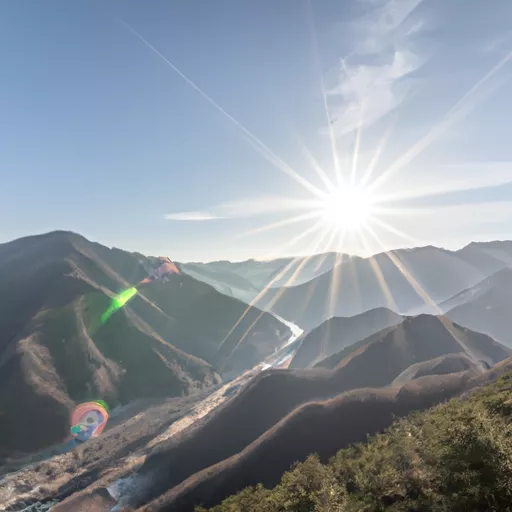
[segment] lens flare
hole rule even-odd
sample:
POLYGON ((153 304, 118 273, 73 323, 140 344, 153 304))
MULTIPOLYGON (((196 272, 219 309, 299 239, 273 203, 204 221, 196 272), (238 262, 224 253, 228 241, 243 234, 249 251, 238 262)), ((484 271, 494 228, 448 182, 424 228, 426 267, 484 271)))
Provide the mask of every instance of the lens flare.
POLYGON ((121 308, 139 292, 137 290, 134 286, 125 290, 118 295, 113 299, 111 304, 107 311, 102 315, 101 319, 101 323, 105 324, 112 315, 121 308))

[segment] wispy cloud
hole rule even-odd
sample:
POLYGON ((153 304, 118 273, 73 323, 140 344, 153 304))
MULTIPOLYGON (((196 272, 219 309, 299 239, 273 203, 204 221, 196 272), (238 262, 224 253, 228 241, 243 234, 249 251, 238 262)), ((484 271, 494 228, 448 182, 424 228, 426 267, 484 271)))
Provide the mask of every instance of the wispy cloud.
POLYGON ((485 202, 477 204, 458 205, 432 208, 429 213, 418 209, 417 213, 411 211, 405 216, 393 218, 393 226, 402 231, 412 234, 423 243, 441 243, 455 237, 460 237, 470 240, 477 234, 482 237, 491 237, 501 232, 507 233, 507 227, 512 220, 512 202, 501 202, 485 202))
POLYGON ((506 48, 507 50, 510 46, 510 42, 512 38, 512 31, 508 31, 497 35, 480 44, 478 48, 483 54, 492 53, 501 51, 506 48))
POLYGON ((208 212, 200 211, 183 212, 173 213, 165 215, 166 220, 179 221, 206 221, 218 219, 229 219, 253 217, 292 211, 307 208, 311 208, 315 203, 312 201, 307 201, 279 196, 264 196, 258 197, 248 198, 220 204, 211 208, 208 212))
POLYGON ((189 212, 185 212, 173 213, 165 215, 166 220, 179 221, 207 221, 222 218, 216 215, 206 212, 194 211, 189 212))
POLYGON ((419 167, 392 179, 385 185, 382 196, 386 196, 386 190, 394 191, 388 195, 395 199, 411 199, 457 192, 461 192, 499 186, 512 182, 512 162, 470 162, 456 165, 437 165, 430 168, 419 167))
POLYGON ((397 87, 398 82, 420 68, 424 61, 412 47, 411 40, 422 28, 423 22, 416 20, 409 25, 405 22, 423 0, 359 0, 370 7, 370 11, 361 18, 353 22, 350 31, 353 41, 349 57, 341 60, 340 78, 337 86, 329 90, 332 100, 341 95, 341 102, 332 111, 334 128, 337 135, 342 135, 357 129, 361 124, 370 125, 400 105, 405 98, 407 89, 397 87))

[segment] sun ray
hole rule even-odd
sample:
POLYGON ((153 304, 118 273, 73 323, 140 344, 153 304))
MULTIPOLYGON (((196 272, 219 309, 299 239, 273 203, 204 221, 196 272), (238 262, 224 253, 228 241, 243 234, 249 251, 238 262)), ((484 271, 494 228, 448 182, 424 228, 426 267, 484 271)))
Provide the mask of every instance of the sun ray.
MULTIPOLYGON (((301 314, 303 314, 311 301, 311 300, 316 289, 319 281, 315 278, 310 286, 309 290, 305 297, 304 302, 299 312, 301 314)), ((327 251, 331 247, 337 232, 336 230, 332 230, 332 234, 330 238, 327 242, 325 247, 327 251)), ((324 253, 321 258, 320 265, 327 257, 327 253, 324 253)))
POLYGON ((338 289, 341 284, 341 278, 343 262, 343 256, 342 249, 345 238, 347 233, 347 229, 342 229, 339 233, 339 238, 336 250, 336 256, 335 265, 332 272, 332 277, 329 291, 328 308, 328 317, 332 317, 334 313, 335 302, 338 289))
MULTIPOLYGON (((423 244, 419 240, 409 235, 388 223, 379 218, 375 216, 371 216, 371 221, 379 225, 384 229, 405 239, 417 246, 421 246, 423 244)), ((368 224, 367 227, 368 229, 368 224)))
MULTIPOLYGON (((377 260, 373 254, 368 259, 373 271, 384 294, 386 298, 388 305, 392 311, 397 312, 399 311, 398 305, 396 303, 389 287, 387 284, 379 264, 377 260)), ((367 240, 363 233, 361 233, 361 239, 365 248, 368 253, 371 253, 371 250, 367 240)), ((364 225, 364 229, 368 229, 368 225, 364 225)))
POLYGON ((304 144, 301 144, 301 151, 312 167, 316 172, 325 186, 327 190, 333 190, 335 187, 333 182, 329 178, 325 172, 321 167, 312 154, 304 144))
POLYGON ((398 257, 391 251, 386 248, 382 241, 371 227, 367 225, 367 230, 377 242, 384 252, 384 253, 393 263, 406 279, 416 292, 424 301, 427 304, 435 308, 439 308, 435 302, 421 286, 408 270, 398 257))
POLYGON ((329 108, 324 80, 319 57, 320 52, 316 28, 314 21, 312 5, 310 0, 306 3, 308 4, 310 17, 312 38, 312 43, 314 51, 316 64, 319 71, 321 91, 322 95, 324 111, 329 132, 329 136, 334 169, 338 182, 342 179, 337 148, 336 143, 336 139, 333 128, 333 119, 332 121, 329 108))
POLYGON ((309 228, 298 235, 289 241, 283 246, 281 246, 278 253, 274 252, 262 258, 264 260, 272 259, 276 258, 283 257, 283 251, 288 248, 291 247, 304 238, 319 229, 322 223, 322 220, 319 220, 309 228))
POLYGON ((216 354, 220 351, 224 344, 238 326, 246 316, 252 308, 255 308, 257 303, 265 296, 274 283, 278 282, 293 266, 297 262, 302 258, 295 258, 287 264, 279 273, 279 274, 269 281, 269 282, 257 295, 249 304, 240 317, 216 349, 216 354))
MULTIPOLYGON (((273 297, 267 306, 268 310, 275 305, 284 293, 287 287, 293 284, 297 276, 302 270, 302 269, 312 256, 310 255, 304 258, 299 266, 294 273, 285 284, 284 286, 280 287, 274 298, 273 297)), ((266 312, 262 310, 258 316, 248 328, 227 357, 221 367, 222 372, 225 366, 232 356, 248 335, 265 313, 266 312)), ((320 234, 311 251, 311 255, 315 252, 323 239, 325 238, 326 230, 320 234)))
POLYGON ((369 233, 372 235, 383 250, 385 254, 402 274, 420 297, 424 300, 425 304, 430 305, 436 313, 436 317, 451 336, 474 361, 478 361, 478 359, 475 355, 454 329, 453 324, 443 313, 436 302, 435 302, 418 282, 401 261, 392 251, 387 250, 378 235, 370 228, 368 228, 369 233))
POLYGON ((375 151, 374 155, 367 168, 365 173, 360 181, 361 186, 366 187, 380 159, 380 157, 384 150, 390 136, 396 123, 396 121, 398 116, 396 112, 392 121, 388 126, 383 136, 380 140, 375 151))
POLYGON ((463 114, 476 106, 477 101, 465 106, 466 101, 471 98, 478 89, 504 67, 512 58, 512 51, 505 55, 502 59, 462 96, 450 109, 441 121, 435 126, 423 137, 414 144, 402 155, 383 173, 373 182, 371 186, 372 190, 381 186, 415 158, 449 128, 453 122, 457 120, 457 114, 463 114))
POLYGON ((349 269, 354 279, 353 281, 354 283, 354 292, 356 303, 357 304, 361 307, 362 301, 360 288, 359 283, 359 277, 355 263, 353 258, 350 258, 348 262, 349 269))
POLYGON ((273 154, 269 153, 262 147, 255 143, 256 142, 245 135, 245 138, 249 144, 250 144, 266 159, 276 167, 285 173, 289 175, 306 190, 307 190, 313 194, 318 198, 323 191, 311 183, 305 178, 299 174, 273 154))
POLYGON ((320 193, 320 190, 295 171, 279 157, 265 144, 257 137, 222 107, 188 77, 174 64, 146 39, 125 21, 118 17, 119 22, 141 41, 189 85, 217 110, 243 132, 247 139, 251 141, 254 147, 258 148, 261 154, 266 157, 269 162, 273 164, 280 170, 291 177, 308 190, 316 194, 320 193))
MULTIPOLYGON (((338 233, 339 238, 336 250, 336 256, 334 268, 332 270, 332 276, 329 291, 327 316, 331 319, 334 315, 335 299, 336 298, 337 291, 341 285, 341 281, 343 268, 343 262, 339 260, 343 260, 343 255, 341 251, 346 234, 346 230, 344 230, 340 233, 338 233)), ((318 361, 322 360, 326 349, 325 345, 329 336, 330 323, 328 323, 326 327, 326 331, 322 340, 319 354, 310 365, 314 366, 318 361)))
POLYGON ((331 253, 331 248, 337 233, 336 230, 333 230, 331 238, 327 244, 326 247, 326 251, 320 259, 315 267, 315 272, 318 272, 319 270, 322 266, 331 253))
POLYGON ((362 133, 364 122, 364 103, 361 99, 360 105, 359 120, 357 128, 356 137, 352 159, 352 164, 350 184, 355 185, 356 183, 356 178, 358 162, 360 147, 361 143, 362 133))
POLYGON ((315 211, 289 218, 279 221, 248 231, 237 236, 237 238, 241 238, 279 228, 285 226, 298 223, 307 220, 314 218, 320 217, 319 213, 315 211))
MULTIPOLYGON (((280 281, 289 271, 305 257, 297 257, 292 260, 273 278, 269 282, 257 295, 251 302, 231 329, 217 348, 216 353, 218 353, 226 341, 231 335, 239 324, 253 307, 257 307, 257 304, 264 298, 266 294, 276 282, 280 281)), ((319 221, 307 230, 285 245, 290 245, 297 242, 297 241, 315 231, 319 228, 321 222, 319 221)))

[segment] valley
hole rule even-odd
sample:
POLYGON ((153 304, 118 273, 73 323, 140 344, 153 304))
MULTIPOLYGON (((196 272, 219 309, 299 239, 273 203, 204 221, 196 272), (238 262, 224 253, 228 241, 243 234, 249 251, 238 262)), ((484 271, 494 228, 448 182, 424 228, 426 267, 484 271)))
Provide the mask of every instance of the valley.
POLYGON ((396 417, 406 416, 475 389, 512 369, 512 344, 508 337, 508 308, 512 303, 508 281, 512 259, 507 242, 502 249, 472 246, 451 254, 431 247, 398 252, 400 260, 437 301, 435 310, 416 293, 411 282, 385 265, 386 255, 377 255, 374 262, 331 255, 318 255, 299 285, 268 289, 267 305, 261 309, 232 292, 237 287, 262 295, 265 279, 273 279, 290 261, 206 264, 180 264, 183 285, 154 283, 100 327, 94 323, 116 292, 143 277, 146 257, 94 244, 75 234, 58 232, 0 245, 0 294, 12 305, 0 318, 6 336, 0 338, 0 418, 13 406, 14 396, 23 416, 1 425, 4 461, 0 467, 0 501, 6 510, 33 512, 49 504, 54 512, 144 510, 194 510, 194 505, 214 506, 230 495, 255 484, 274 487, 293 462, 316 452, 323 462, 340 449, 386 429, 396 417), (98 394, 112 405, 112 414, 104 434, 70 450, 62 441, 66 435, 68 412, 74 403, 98 394), (377 293, 372 276, 375 261, 389 279, 388 296, 395 298, 394 307, 377 293), (322 283, 354 266, 360 269, 333 294, 322 283), (31 418, 37 416, 40 426, 37 435, 27 439, 31 418), (297 309, 293 304, 303 296, 302 286, 311 300, 297 309), (335 297, 335 311, 349 314, 328 316, 330 298, 335 297), (337 436, 331 437, 325 425, 336 425, 337 436), (418 311, 407 315, 406 303, 418 311), (231 291, 222 290, 222 278, 231 291), (272 459, 272 472, 265 464, 272 459))

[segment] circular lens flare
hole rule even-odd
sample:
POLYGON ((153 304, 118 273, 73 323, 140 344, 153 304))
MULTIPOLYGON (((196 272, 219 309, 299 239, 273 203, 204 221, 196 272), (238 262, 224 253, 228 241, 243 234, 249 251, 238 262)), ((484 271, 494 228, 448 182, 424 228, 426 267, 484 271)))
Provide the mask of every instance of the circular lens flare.
POLYGON ((373 199, 369 191, 358 185, 340 185, 340 186, 326 194, 322 201, 320 209, 323 220, 329 225, 335 228, 356 231, 360 229, 370 217, 372 213, 373 203, 373 199))

